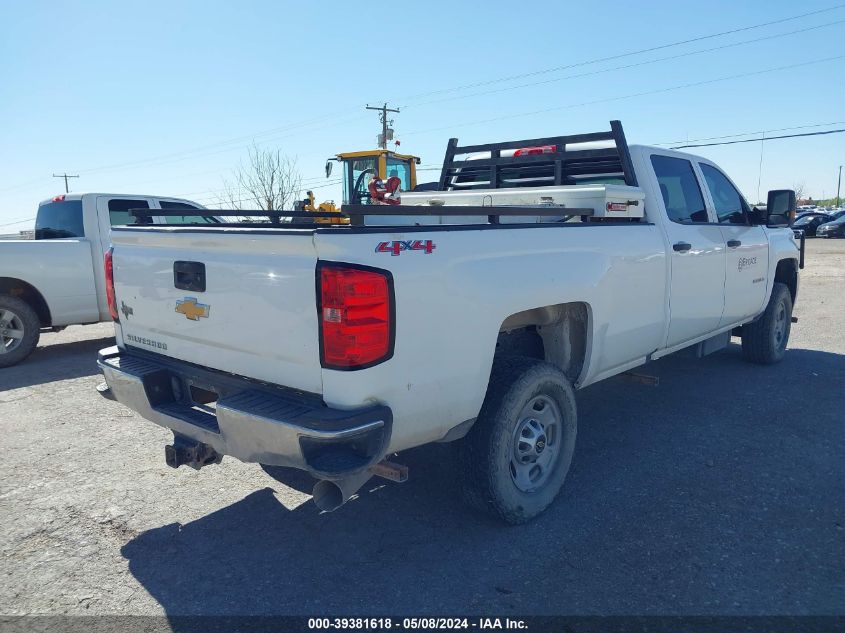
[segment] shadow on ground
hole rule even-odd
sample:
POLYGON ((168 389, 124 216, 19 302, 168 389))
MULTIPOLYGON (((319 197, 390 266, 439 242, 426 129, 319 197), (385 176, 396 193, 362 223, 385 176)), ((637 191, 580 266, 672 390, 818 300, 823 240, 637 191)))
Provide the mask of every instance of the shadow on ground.
POLYGON ((450 445, 428 446, 400 455, 410 468, 411 480, 401 486, 373 479, 358 497, 333 514, 319 514, 311 502, 288 511, 274 496, 274 481, 238 502, 183 526, 176 523, 147 531, 123 546, 131 572, 169 614, 385 614, 389 613, 604 614, 834 614, 843 612, 845 541, 845 432, 842 387, 845 382, 845 356, 793 349, 779 366, 757 367, 743 363, 737 346, 702 360, 672 356, 642 369, 661 377, 656 390, 614 378, 580 392, 579 447, 562 497, 540 518, 525 527, 506 527, 466 511, 457 499, 450 445))
POLYGON ((96 362, 97 352, 101 349, 114 345, 115 340, 112 336, 108 337, 39 346, 31 356, 17 365, 0 369, 0 391, 93 375, 99 372, 96 362))

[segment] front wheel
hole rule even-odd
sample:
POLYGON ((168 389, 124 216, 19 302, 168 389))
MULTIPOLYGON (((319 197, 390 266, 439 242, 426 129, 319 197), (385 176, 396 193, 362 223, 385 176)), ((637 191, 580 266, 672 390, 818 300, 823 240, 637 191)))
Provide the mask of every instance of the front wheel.
POLYGON ((467 436, 460 441, 458 452, 459 464, 462 473, 464 497, 472 507, 485 511, 511 524, 524 523, 538 515, 552 503, 562 487, 571 463, 577 431, 577 413, 573 389, 565 375, 552 364, 526 358, 514 357, 496 359, 483 406, 476 422, 467 436))
POLYGON ((742 326, 742 350, 745 360, 759 364, 772 364, 780 361, 784 356, 791 329, 792 310, 793 306, 790 291, 784 283, 774 282, 770 299, 765 311, 758 320, 742 326))

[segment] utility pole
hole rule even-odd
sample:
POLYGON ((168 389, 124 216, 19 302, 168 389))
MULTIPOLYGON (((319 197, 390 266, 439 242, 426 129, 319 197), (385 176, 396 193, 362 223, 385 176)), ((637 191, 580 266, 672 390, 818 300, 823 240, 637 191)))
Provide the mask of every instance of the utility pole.
POLYGON ((839 168, 839 174, 837 187, 836 206, 839 207, 840 203, 841 178, 842 172, 842 165, 840 165, 839 168))
POLYGON ((372 107, 368 105, 366 107, 367 110, 374 110, 379 111, 379 115, 382 126, 382 132, 380 145, 382 149, 387 149, 387 137, 388 123, 393 124, 392 120, 388 121, 387 114, 389 112, 399 113, 400 109, 392 109, 387 107, 386 101, 381 107, 372 107))
POLYGON ((62 178, 64 179, 66 193, 70 193, 69 192, 68 178, 79 178, 79 175, 69 175, 66 173, 58 175, 53 173, 53 177, 62 178))
POLYGON ((760 141, 761 142, 760 151, 760 156, 758 172, 757 198, 758 202, 760 201, 760 192, 762 175, 763 155, 764 146, 765 138, 765 131, 763 131, 760 141))

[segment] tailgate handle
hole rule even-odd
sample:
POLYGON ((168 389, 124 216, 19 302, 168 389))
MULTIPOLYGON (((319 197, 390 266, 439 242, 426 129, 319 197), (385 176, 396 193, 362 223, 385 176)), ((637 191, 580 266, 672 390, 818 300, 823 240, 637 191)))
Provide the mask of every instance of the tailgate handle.
POLYGON ((205 264, 201 262, 185 261, 176 261, 173 266, 174 284, 175 288, 196 292, 204 292, 206 289, 206 277, 205 264))

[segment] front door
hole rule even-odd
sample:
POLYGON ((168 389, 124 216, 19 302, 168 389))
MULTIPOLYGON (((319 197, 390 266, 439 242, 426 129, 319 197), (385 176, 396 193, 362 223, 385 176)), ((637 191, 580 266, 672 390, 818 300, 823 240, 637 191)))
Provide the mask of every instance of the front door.
POLYGON ((737 189, 723 173, 713 166, 706 163, 699 163, 705 185, 710 197, 726 246, 725 304, 720 326, 727 326, 753 317, 763 310, 766 297, 768 261, 768 239, 762 226, 751 226, 749 219, 750 208, 737 189))
POLYGON ((720 322, 724 305, 725 245, 720 226, 712 223, 705 204, 703 194, 691 162, 682 158, 653 154, 651 160, 656 175, 664 210, 670 222, 663 222, 669 243, 671 263, 671 276, 669 306, 670 318, 666 347, 673 347, 716 330, 720 322))

